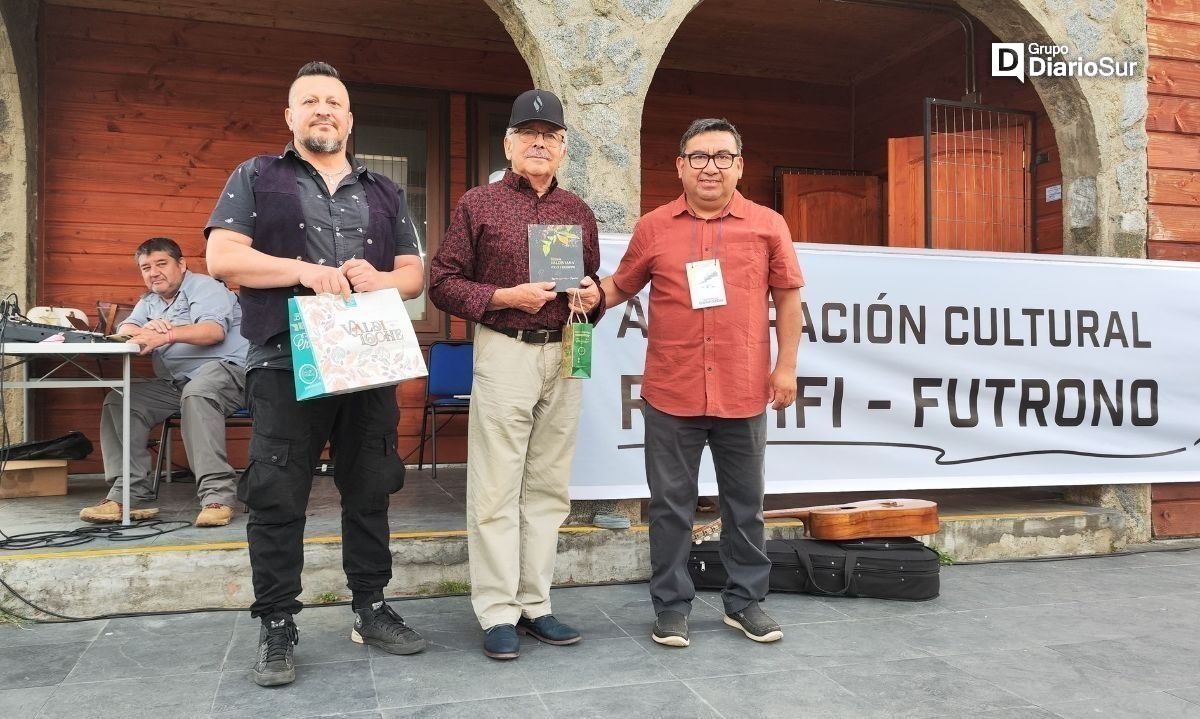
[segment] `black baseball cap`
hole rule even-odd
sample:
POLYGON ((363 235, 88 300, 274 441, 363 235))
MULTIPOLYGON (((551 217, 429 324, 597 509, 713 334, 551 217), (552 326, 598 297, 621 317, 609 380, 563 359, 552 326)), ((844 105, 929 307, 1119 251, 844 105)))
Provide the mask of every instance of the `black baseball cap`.
POLYGON ((515 127, 523 123, 534 121, 543 121, 557 126, 565 130, 566 129, 562 104, 558 97, 547 90, 534 89, 522 93, 514 102, 508 126, 515 127))

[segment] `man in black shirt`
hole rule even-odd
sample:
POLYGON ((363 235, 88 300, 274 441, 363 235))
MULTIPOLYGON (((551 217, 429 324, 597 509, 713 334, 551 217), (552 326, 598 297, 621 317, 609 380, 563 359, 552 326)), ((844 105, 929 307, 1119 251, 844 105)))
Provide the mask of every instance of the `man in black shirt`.
POLYGON ((249 341, 246 400, 254 420, 249 466, 239 485, 239 496, 251 508, 247 531, 255 594, 251 615, 263 621, 254 679, 261 686, 285 685, 295 679, 293 648, 299 637, 292 616, 299 612, 305 514, 315 465, 327 440, 336 454, 335 481, 341 494, 343 561, 355 616, 351 639, 400 655, 422 651, 426 642, 383 601, 383 590, 391 578, 388 514, 389 495, 403 486, 404 466, 396 454, 397 405, 394 386, 299 402, 295 398, 287 320, 287 298, 298 294, 359 292, 395 287, 405 299, 419 295, 423 287, 423 269, 403 192, 388 178, 369 171, 344 149, 353 123, 348 94, 334 67, 313 61, 302 67, 290 88, 285 118, 295 137, 282 154, 256 157, 243 163, 232 174, 206 228, 208 269, 214 276, 241 285, 242 333, 249 341))

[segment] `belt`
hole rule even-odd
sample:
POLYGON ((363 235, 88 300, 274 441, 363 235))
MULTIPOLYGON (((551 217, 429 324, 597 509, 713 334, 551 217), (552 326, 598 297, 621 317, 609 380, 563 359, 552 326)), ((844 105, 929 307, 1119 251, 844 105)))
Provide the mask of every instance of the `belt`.
POLYGON ((520 330, 494 327, 489 329, 526 343, 542 345, 562 341, 562 329, 546 330, 520 330))

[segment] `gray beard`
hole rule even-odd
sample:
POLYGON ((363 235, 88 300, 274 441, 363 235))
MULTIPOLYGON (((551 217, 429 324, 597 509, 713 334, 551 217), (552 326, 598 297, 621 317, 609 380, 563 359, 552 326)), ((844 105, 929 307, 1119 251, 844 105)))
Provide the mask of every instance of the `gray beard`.
POLYGON ((314 136, 310 136, 302 139, 301 144, 304 148, 314 153, 325 154, 340 152, 343 147, 343 141, 332 138, 324 139, 314 136))

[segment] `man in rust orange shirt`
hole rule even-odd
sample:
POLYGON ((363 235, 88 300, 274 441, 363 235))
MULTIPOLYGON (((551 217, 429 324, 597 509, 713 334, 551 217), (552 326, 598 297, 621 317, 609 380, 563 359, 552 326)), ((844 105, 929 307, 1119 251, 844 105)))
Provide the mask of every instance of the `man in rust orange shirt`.
POLYGON ((647 354, 642 387, 646 472, 651 494, 649 511, 652 572, 650 591, 657 617, 652 636, 656 643, 684 648, 690 644, 687 621, 695 591, 686 567, 698 491, 698 472, 703 448, 707 442, 714 461, 723 526, 720 553, 730 577, 722 595, 726 622, 760 643, 781 639, 781 628, 758 605, 768 592, 770 561, 764 551, 763 495, 767 404, 777 410, 790 406, 796 398, 796 359, 802 326, 800 292, 804 280, 782 216, 743 197, 735 188, 743 173, 742 140, 735 127, 725 119, 695 120, 682 137, 676 164, 684 195, 640 218, 617 272, 601 281, 607 308, 622 303, 650 283, 647 354), (778 358, 771 368, 769 299, 775 303, 778 358))

